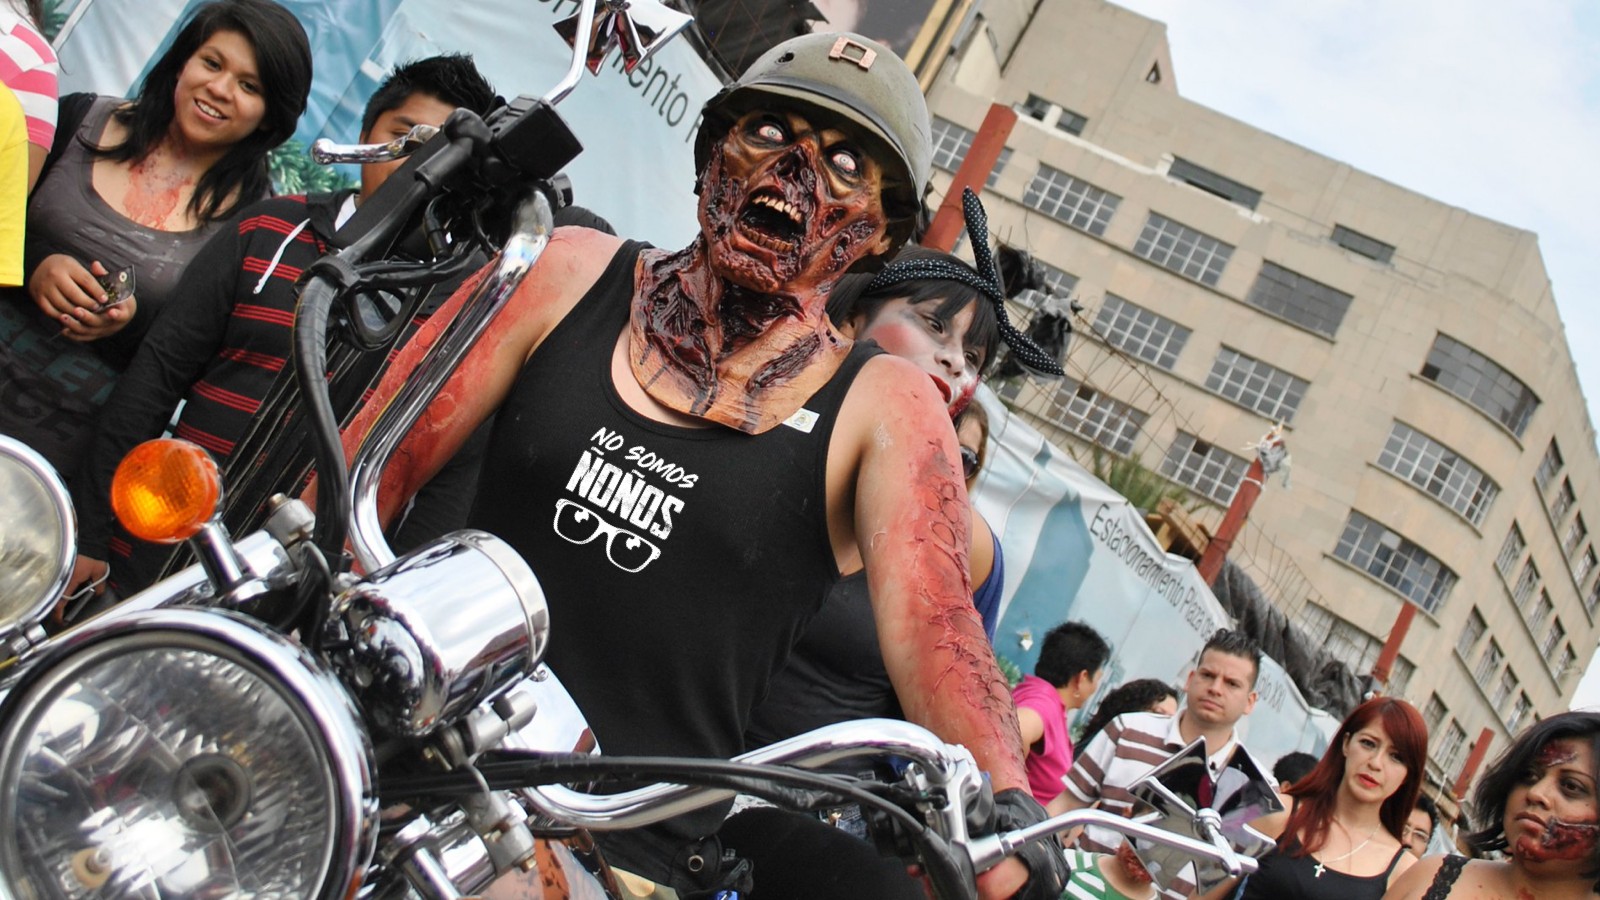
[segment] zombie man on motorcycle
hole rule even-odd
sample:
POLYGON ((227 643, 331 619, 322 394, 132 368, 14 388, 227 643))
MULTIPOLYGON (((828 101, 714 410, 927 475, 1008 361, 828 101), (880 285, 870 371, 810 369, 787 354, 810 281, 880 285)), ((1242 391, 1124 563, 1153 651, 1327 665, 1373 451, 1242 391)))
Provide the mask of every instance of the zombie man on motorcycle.
MULTIPOLYGON (((866 566, 885 662, 909 719, 969 748, 992 779, 1003 824, 1012 827, 1043 817, 1028 793, 1011 700, 970 600, 967 572, 968 505, 942 387, 911 364, 841 337, 823 313, 828 293, 845 271, 879 264, 911 234, 930 170, 929 118, 916 78, 888 49, 855 35, 807 35, 777 46, 707 104, 696 148, 700 234, 688 248, 670 253, 584 229, 564 229, 397 452, 380 489, 380 509, 390 518, 490 414, 499 410, 470 524, 508 540, 531 564, 546 590, 558 636, 546 659, 575 696, 607 753, 730 757, 739 751, 749 712, 840 571, 866 566)), ((698 876, 718 867, 718 809, 652 829, 607 836, 601 842, 613 864, 691 891, 715 887, 698 876)), ((890 896, 863 865, 846 862, 866 845, 835 831, 843 846, 817 851, 817 885, 763 883, 757 870, 754 896, 890 896)), ((1036 844, 979 879, 986 897, 1059 895, 1061 857, 1036 844)), ((350 450, 437 335, 441 314, 409 344, 345 439, 350 450)), ((779 838, 799 847, 799 831, 779 838)))

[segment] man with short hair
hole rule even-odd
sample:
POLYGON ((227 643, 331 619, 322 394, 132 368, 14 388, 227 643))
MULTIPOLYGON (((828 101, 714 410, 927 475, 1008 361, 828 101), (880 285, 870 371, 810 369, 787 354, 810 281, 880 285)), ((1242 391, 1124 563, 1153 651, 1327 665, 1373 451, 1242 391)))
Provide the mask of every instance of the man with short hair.
POLYGON ((1277 789, 1280 794, 1286 792, 1288 788, 1311 772, 1319 760, 1315 755, 1301 751, 1293 751, 1282 756, 1273 764, 1272 775, 1277 784, 1277 789))
POLYGON ((1025 676, 1012 690, 1025 751, 1025 765, 1032 794, 1040 803, 1049 804, 1063 789, 1062 780, 1072 766, 1074 749, 1068 726, 1068 717, 1094 696, 1102 679, 1110 648, 1103 636, 1082 622, 1065 622, 1045 635, 1033 675, 1025 676))
MULTIPOLYGON (((1175 716, 1131 712, 1117 717, 1079 753, 1076 762, 1064 780, 1065 789, 1049 807, 1052 814, 1097 804, 1102 810, 1130 816, 1137 801, 1129 789, 1149 771, 1197 739, 1205 740, 1206 764, 1213 783, 1237 750, 1244 750, 1235 733, 1236 723, 1253 709, 1257 699, 1256 686, 1262 651, 1246 633, 1221 628, 1207 641, 1185 683, 1185 704, 1175 716)), ((1097 853, 1115 853, 1125 840, 1119 832, 1089 825, 1077 841, 1078 848, 1097 853)), ((1187 897, 1189 887, 1181 876, 1162 895, 1171 898, 1187 897)), ((1264 772, 1269 770, 1258 762, 1257 767, 1264 772)))
MULTIPOLYGON (((187 268, 174 295, 182 298, 157 319, 100 414, 95 437, 72 487, 80 525, 79 562, 74 582, 100 574, 111 560, 111 583, 124 597, 155 580, 173 548, 142 543, 115 525, 109 503, 111 477, 122 457, 138 443, 161 435, 179 401, 185 402, 173 434, 202 446, 224 463, 247 432, 261 404, 290 357, 292 325, 302 271, 333 248, 334 234, 404 161, 362 164, 360 189, 276 197, 254 203, 239 214, 236 227, 225 228, 208 241, 187 268)), ((387 143, 420 124, 439 126, 458 106, 486 116, 497 102, 495 92, 468 55, 450 54, 400 64, 375 90, 364 110, 361 141, 387 143)))
POLYGON ((1406 827, 1403 830, 1402 839, 1407 848, 1420 859, 1426 853, 1434 831, 1438 824, 1438 808, 1436 802, 1426 795, 1419 793, 1416 804, 1408 816, 1406 827))

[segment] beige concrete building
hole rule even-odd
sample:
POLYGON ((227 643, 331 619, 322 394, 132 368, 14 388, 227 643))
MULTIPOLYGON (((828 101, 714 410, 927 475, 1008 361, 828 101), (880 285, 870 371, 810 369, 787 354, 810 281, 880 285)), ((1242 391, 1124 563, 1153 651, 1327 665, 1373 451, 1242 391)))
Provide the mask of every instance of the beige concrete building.
POLYGON ((1099 0, 989 0, 929 87, 942 192, 993 102, 1011 105, 1021 114, 985 196, 994 233, 1050 265, 1055 283, 1082 303, 1064 384, 1033 381, 1002 386, 1002 394, 1066 447, 1099 445, 1121 456, 1133 455, 1211 504, 1195 516, 1214 525, 1248 463, 1251 446, 1276 422, 1284 422, 1293 459, 1291 487, 1270 481, 1234 554, 1281 608, 1361 674, 1368 671, 1404 602, 1419 607, 1389 689, 1414 701, 1431 729, 1432 783, 1453 781, 1483 728, 1492 732, 1491 755, 1522 725, 1566 708, 1596 643, 1597 549, 1586 523, 1600 524, 1600 467, 1593 430, 1535 235, 1419 195, 1185 99, 1178 92, 1164 25, 1099 0))

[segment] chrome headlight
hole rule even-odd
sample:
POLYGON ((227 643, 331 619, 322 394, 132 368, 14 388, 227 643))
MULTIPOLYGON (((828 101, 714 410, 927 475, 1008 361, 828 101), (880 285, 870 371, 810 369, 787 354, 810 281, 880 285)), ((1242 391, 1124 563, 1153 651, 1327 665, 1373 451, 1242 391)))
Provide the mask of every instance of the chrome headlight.
POLYGON ((62 594, 72 571, 76 547, 76 524, 67 492, 58 476, 44 458, 15 439, 0 435, 0 639, 35 623, 62 594))
POLYGON ((20 679, 0 710, 0 892, 17 897, 345 897, 353 890, 372 855, 375 838, 371 751, 347 693, 299 647, 245 618, 214 611, 168 609, 139 613, 104 624, 85 626, 20 679))

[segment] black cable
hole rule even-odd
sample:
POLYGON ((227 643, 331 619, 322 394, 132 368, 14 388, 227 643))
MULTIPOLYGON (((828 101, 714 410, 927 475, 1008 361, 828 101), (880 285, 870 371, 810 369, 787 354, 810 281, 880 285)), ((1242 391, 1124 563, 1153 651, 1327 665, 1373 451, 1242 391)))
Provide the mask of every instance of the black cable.
MULTIPOLYGON (((970 898, 976 896, 967 867, 960 864, 947 842, 901 806, 842 777, 781 766, 716 760, 655 757, 614 757, 498 751, 481 757, 475 767, 494 790, 615 778, 633 781, 667 781, 696 786, 724 788, 760 796, 772 783, 787 784, 836 794, 840 798, 882 811, 904 829, 918 851, 917 857, 939 898, 970 898)), ((404 777, 387 780, 383 792, 389 798, 456 794, 481 788, 476 777, 460 772, 437 775, 404 777)))

